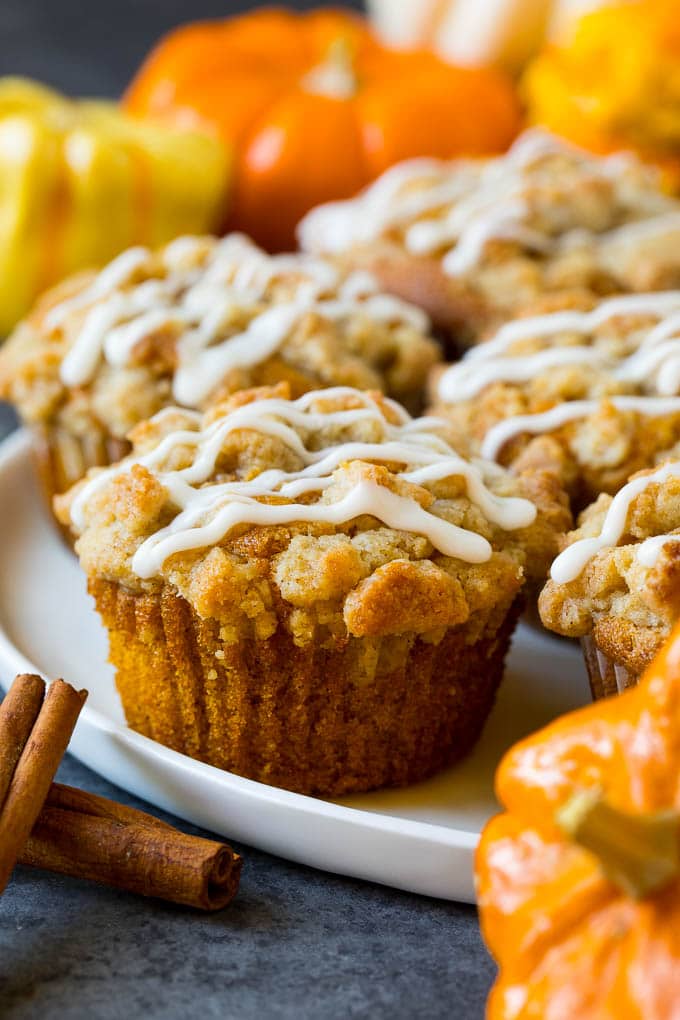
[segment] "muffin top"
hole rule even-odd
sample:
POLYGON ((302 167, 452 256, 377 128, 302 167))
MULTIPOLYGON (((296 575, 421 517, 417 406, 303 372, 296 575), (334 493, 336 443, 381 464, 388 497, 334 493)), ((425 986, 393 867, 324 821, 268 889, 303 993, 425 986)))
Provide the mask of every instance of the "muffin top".
POLYGON ((241 388, 287 380, 296 394, 331 384, 381 388, 409 402, 420 392, 428 369, 438 357, 436 344, 427 336, 428 320, 422 311, 380 291, 368 273, 343 271, 325 260, 303 255, 267 255, 243 235, 232 234, 221 240, 207 237, 182 237, 155 252, 140 247, 127 250, 99 273, 81 274, 47 295, 0 352, 0 395, 14 402, 26 421, 60 424, 77 434, 85 434, 95 421, 122 439, 133 426, 171 403, 200 409, 241 388))
POLYGON ((276 389, 241 392, 204 414, 169 408, 133 431, 134 453, 112 469, 95 469, 56 504, 59 517, 79 535, 76 547, 87 574, 142 592, 170 585, 204 617, 220 620, 226 641, 245 636, 268 637, 281 621, 299 643, 412 632, 442 635, 447 626, 485 624, 496 605, 507 606, 527 576, 540 577, 557 548, 557 534, 569 527, 563 497, 552 476, 536 472, 514 477, 497 466, 463 460, 446 441, 443 421, 411 418, 403 408, 381 395, 344 387, 312 392, 292 401, 282 384, 276 389))
POLYGON ((623 153, 603 158, 586 153, 542 131, 533 130, 521 135, 505 156, 490 159, 412 160, 390 169, 354 200, 332 203, 313 210, 300 223, 299 234, 303 249, 340 255, 394 245, 415 257, 437 259, 445 275, 474 285, 494 306, 517 307, 540 292, 584 286, 597 292, 656 289, 680 284, 680 202, 660 192, 657 172, 639 163, 632 155, 623 153))
POLYGON ((615 496, 603 495, 581 515, 578 529, 566 536, 564 549, 552 565, 550 578, 540 597, 539 606, 542 620, 548 628, 566 636, 579 637, 592 634, 600 648, 609 656, 635 673, 639 672, 649 663, 680 615, 680 460, 670 460, 657 468, 636 474, 615 496))
POLYGON ((649 466, 680 439, 680 290, 613 297, 599 302, 585 296, 553 311, 554 301, 544 301, 545 313, 523 317, 505 324, 492 338, 472 350, 457 364, 433 370, 431 382, 433 413, 445 416, 450 423, 456 447, 467 454, 477 453, 506 464, 539 457, 545 462, 552 459, 568 485, 594 498, 602 491, 616 491, 636 469, 649 466))

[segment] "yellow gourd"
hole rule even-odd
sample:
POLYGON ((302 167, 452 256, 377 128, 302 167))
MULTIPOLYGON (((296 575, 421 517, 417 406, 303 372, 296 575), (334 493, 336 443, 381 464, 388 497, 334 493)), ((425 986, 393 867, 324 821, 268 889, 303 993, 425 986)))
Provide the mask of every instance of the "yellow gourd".
POLYGON ((223 221, 230 159, 222 142, 201 133, 180 131, 129 118, 114 104, 101 101, 71 101, 28 79, 0 78, 0 335, 6 334, 31 305, 40 292, 64 276, 85 267, 101 265, 132 244, 159 245, 182 233, 201 233, 216 230, 223 221))
POLYGON ((648 161, 658 163, 671 187, 680 187, 680 4, 675 0, 629 0, 588 13, 579 20, 572 33, 559 43, 547 46, 527 68, 523 84, 530 121, 547 127, 586 148, 603 153, 624 149, 636 150, 648 161))

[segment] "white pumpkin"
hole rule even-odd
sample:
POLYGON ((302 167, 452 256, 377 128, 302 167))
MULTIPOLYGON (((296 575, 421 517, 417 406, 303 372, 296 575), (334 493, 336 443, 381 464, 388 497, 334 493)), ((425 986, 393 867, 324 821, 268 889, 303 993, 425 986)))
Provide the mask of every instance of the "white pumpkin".
POLYGON ((456 64, 469 65, 497 64, 513 71, 519 70, 547 38, 563 38, 576 18, 588 10, 605 5, 603 0, 368 0, 369 10, 380 35, 390 45, 400 48, 430 46, 446 59, 456 64))

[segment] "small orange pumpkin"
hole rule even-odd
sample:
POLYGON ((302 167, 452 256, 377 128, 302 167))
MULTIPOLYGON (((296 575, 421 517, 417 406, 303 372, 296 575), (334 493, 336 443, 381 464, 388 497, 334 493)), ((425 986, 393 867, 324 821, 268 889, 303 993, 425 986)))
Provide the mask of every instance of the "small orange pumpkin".
POLYGON ((506 810, 486 826, 477 855, 478 898, 484 938, 500 967, 499 977, 488 1002, 487 1020, 676 1020, 680 1017, 680 625, 636 689, 565 716, 511 750, 501 764, 496 781, 498 797, 506 810))
POLYGON ((236 182, 231 227, 246 231, 271 250, 292 246, 295 225, 309 208, 323 201, 350 196, 396 161, 417 155, 450 156, 461 153, 481 154, 504 150, 519 128, 519 111, 512 85, 496 70, 454 68, 427 52, 394 52, 381 46, 361 18, 340 10, 321 10, 302 15, 276 8, 262 10, 230 20, 191 24, 175 30, 158 44, 129 88, 125 101, 128 112, 159 117, 176 124, 207 126, 237 147, 236 182))

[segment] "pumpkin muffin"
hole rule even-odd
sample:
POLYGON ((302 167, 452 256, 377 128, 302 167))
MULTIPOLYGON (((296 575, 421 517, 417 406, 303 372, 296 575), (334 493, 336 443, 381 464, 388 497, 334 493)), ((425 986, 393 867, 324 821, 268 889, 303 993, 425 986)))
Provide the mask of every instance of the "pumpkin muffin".
POLYGON ((437 345, 428 337, 425 313, 381 292, 368 273, 343 271, 321 259, 297 255, 268 256, 243 235, 233 234, 221 240, 208 237, 183 237, 156 251, 130 248, 99 273, 81 274, 48 293, 0 352, 0 396, 12 402, 35 435, 39 464, 49 494, 63 492, 91 467, 116 461, 131 449, 126 437, 131 428, 171 403, 201 409, 244 387, 287 381, 296 396, 310 389, 339 384, 383 389, 411 406, 418 401, 427 372, 438 357, 437 345))
POLYGON ((474 744, 493 703, 526 579, 541 575, 557 549, 557 534, 568 527, 569 515, 553 476, 534 473, 515 478, 497 466, 465 462, 446 442, 441 421, 411 418, 401 406, 379 395, 344 387, 312 392, 292 401, 285 383, 276 388, 241 392, 202 415, 170 408, 133 430, 134 453, 113 468, 92 470, 69 494, 56 499, 59 518, 78 534, 76 548, 110 639, 110 654, 129 725, 179 751, 250 778, 309 794, 334 795, 417 781, 463 756, 474 744))
POLYGON ((585 289, 597 295, 680 287, 680 201, 660 192, 657 172, 639 163, 631 154, 596 157, 536 129, 521 135, 506 155, 492 159, 416 160, 393 166, 354 200, 320 206, 305 217, 299 227, 300 242, 305 250, 332 255, 354 267, 370 268, 388 290, 426 309, 437 327, 459 344, 469 344, 540 296, 585 289))
POLYGON ((562 635, 581 638, 594 696, 604 696, 635 684, 671 632, 672 626, 680 616, 680 449, 675 450, 675 457, 657 467, 636 474, 614 497, 604 494, 580 516, 578 529, 566 537, 564 550, 551 566, 551 577, 541 594, 538 607, 544 626, 562 635))
POLYGON ((599 301, 585 295, 554 311, 555 299, 545 299, 535 309, 542 313, 519 318, 504 325, 490 340, 470 350, 458 364, 433 369, 431 380, 432 413, 447 418, 454 446, 467 456, 481 455, 517 469, 533 464, 554 470, 569 491, 575 508, 582 509, 604 492, 615 493, 635 471, 648 467, 680 440, 680 292, 676 291, 617 296, 599 301))

